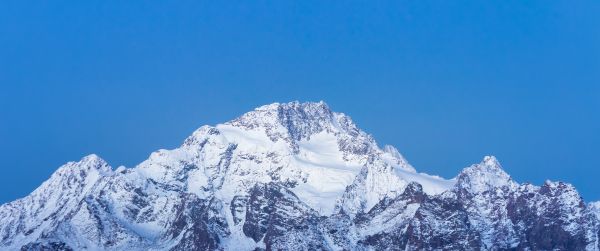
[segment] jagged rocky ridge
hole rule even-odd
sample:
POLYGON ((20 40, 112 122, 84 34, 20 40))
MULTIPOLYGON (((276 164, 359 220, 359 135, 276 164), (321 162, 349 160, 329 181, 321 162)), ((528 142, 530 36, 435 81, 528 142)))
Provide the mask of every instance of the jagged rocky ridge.
POLYGON ((157 151, 136 167, 113 169, 96 155, 90 155, 77 162, 71 162, 61 167, 44 183, 27 197, 0 206, 0 249, 5 250, 358 250, 600 250, 600 202, 585 204, 573 186, 560 182, 547 182, 541 186, 515 183, 494 157, 485 157, 482 162, 464 169, 456 178, 449 180, 416 172, 395 148, 388 146, 380 148, 370 136, 359 129, 348 116, 331 111, 325 103, 292 103, 266 105, 222 125, 200 127, 178 149, 157 151))

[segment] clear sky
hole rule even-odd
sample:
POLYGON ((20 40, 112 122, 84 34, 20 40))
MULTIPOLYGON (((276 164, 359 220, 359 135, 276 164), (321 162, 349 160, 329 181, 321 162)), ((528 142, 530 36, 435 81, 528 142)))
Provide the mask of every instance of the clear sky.
POLYGON ((134 166, 156 149, 177 147, 196 127, 227 121, 262 104, 292 101, 326 101, 332 109, 350 115, 361 128, 374 136, 380 145, 393 144, 420 171, 452 178, 464 167, 480 161, 484 155, 495 154, 515 180, 540 185, 547 179, 572 182, 587 201, 600 199, 600 1, 368 1, 43 1, 35 2, 6 0, 0 2, 0 204, 26 195, 47 179, 59 165, 95 152, 114 166, 134 166))

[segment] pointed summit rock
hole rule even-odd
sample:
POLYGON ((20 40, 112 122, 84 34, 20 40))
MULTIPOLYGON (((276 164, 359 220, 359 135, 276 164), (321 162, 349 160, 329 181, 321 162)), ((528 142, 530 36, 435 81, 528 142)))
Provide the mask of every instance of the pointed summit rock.
POLYGON ((516 184, 509 175, 505 172, 497 159, 493 156, 485 156, 481 163, 473 165, 463 170, 457 177, 457 182, 454 189, 462 190, 474 194, 482 193, 488 191, 505 187, 511 188, 517 185, 516 184))

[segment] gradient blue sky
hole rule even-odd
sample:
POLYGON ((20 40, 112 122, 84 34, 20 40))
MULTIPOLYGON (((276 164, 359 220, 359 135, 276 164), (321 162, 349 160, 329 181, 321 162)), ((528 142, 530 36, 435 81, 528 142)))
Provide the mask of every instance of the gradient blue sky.
POLYGON ((156 149, 177 147, 196 127, 227 121, 260 105, 275 102, 324 100, 335 110, 349 114, 361 128, 373 135, 379 143, 395 145, 418 170, 451 178, 463 168, 489 154, 496 155, 516 181, 542 184, 545 179, 573 182, 586 200, 600 200, 600 26, 600 1, 347 1, 163 1, 1 1, 0 9, 0 204, 24 196, 41 184, 59 165, 91 153, 97 153, 115 167, 119 165, 134 166, 156 149))

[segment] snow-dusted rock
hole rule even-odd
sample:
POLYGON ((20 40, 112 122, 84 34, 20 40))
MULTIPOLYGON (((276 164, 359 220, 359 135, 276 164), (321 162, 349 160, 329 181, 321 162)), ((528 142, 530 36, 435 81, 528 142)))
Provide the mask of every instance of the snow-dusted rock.
POLYGON ((560 182, 547 182, 540 188, 529 184, 520 185, 514 182, 501 168, 497 160, 492 157, 485 157, 481 163, 464 169, 458 176, 456 185, 451 189, 422 203, 409 227, 407 249, 442 249, 527 250, 598 250, 597 219, 593 217, 577 192, 572 185, 560 182))
POLYGON ((600 220, 600 202, 593 202, 588 205, 588 208, 589 206, 591 212, 600 220))

